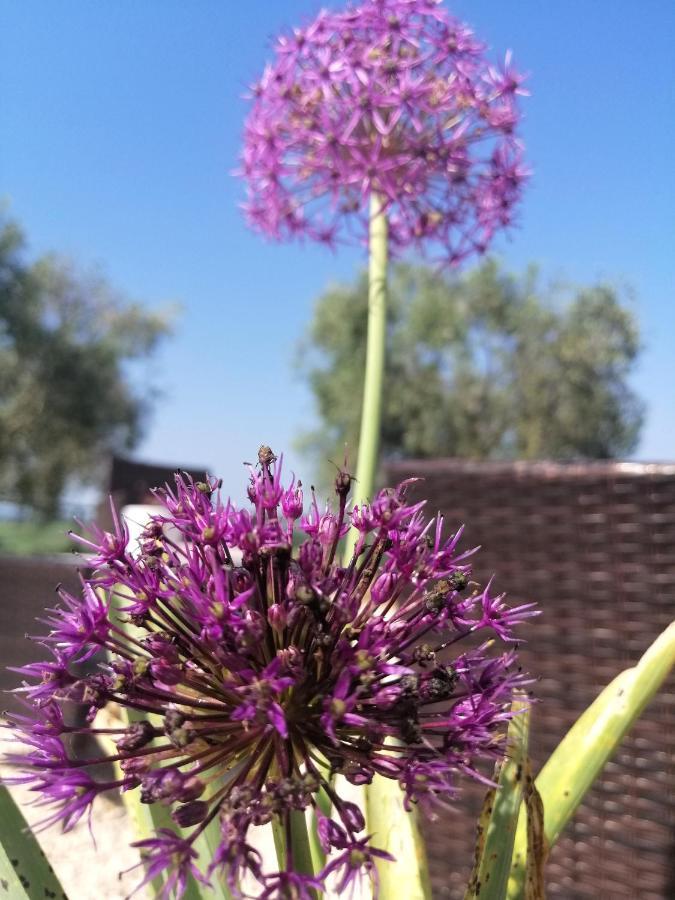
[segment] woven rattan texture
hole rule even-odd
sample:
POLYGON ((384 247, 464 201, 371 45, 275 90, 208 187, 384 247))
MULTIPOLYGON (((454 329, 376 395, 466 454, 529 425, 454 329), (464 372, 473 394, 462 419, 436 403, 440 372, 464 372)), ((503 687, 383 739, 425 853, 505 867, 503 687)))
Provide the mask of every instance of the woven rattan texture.
POLYGON ((7 668, 22 666, 32 662, 44 660, 46 656, 44 647, 34 641, 27 639, 27 635, 45 634, 48 630, 38 619, 44 619, 46 608, 55 606, 60 602, 55 590, 58 584, 76 595, 81 588, 75 558, 43 558, 15 557, 0 554, 0 686, 2 710, 25 713, 25 704, 17 694, 11 693, 21 682, 21 677, 7 668))
MULTIPOLYGON (((523 631, 528 643, 521 648, 524 666, 539 679, 533 689, 540 702, 535 709, 531 751, 536 771, 601 687, 638 658, 657 634, 675 617, 675 466, 620 464, 565 465, 544 463, 484 464, 449 461, 413 462, 391 464, 386 475, 390 484, 415 474, 425 479, 413 488, 414 495, 430 498, 430 506, 442 511, 450 528, 466 523, 465 546, 482 545, 475 561, 475 573, 481 581, 495 574, 495 587, 508 593, 513 602, 536 599, 543 613, 523 631)), ((673 900, 675 896, 675 679, 671 679, 643 715, 588 796, 550 856, 548 867, 548 897, 585 900, 673 900)), ((484 789, 473 787, 464 790, 456 812, 442 814, 437 823, 425 823, 435 898, 462 898, 472 851, 474 822, 484 789)))

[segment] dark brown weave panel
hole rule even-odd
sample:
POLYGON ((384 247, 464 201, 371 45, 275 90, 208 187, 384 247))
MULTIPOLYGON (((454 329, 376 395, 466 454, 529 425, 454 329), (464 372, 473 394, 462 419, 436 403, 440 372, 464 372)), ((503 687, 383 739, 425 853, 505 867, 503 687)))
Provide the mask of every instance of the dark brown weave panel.
POLYGON ((43 558, 15 557, 0 554, 0 689, 2 693, 2 709, 25 712, 17 697, 8 692, 19 686, 22 680, 21 676, 8 670, 9 666, 16 667, 43 660, 48 657, 44 647, 36 642, 27 639, 26 635, 43 635, 49 632, 48 626, 36 620, 45 618, 45 610, 60 604, 56 589, 59 584, 66 590, 77 595, 81 589, 76 558, 43 558))
MULTIPOLYGON (((482 545, 474 563, 478 581, 496 575, 495 588, 508 592, 512 602, 536 599, 543 613, 523 630, 522 664, 538 678, 531 750, 536 770, 541 765, 579 714, 619 671, 634 662, 675 615, 675 466, 620 464, 567 465, 543 463, 485 464, 454 461, 410 462, 391 464, 386 475, 390 484, 412 475, 425 477, 414 489, 414 496, 430 498, 429 510, 441 509, 450 528, 465 523, 465 546, 482 545)), ((548 870, 548 896, 578 900, 673 900, 675 896, 675 679, 671 679, 648 708, 585 801, 551 855, 548 870)), ((462 898, 472 851, 474 822, 484 789, 466 788, 454 814, 446 814, 426 830, 435 898, 462 898)))

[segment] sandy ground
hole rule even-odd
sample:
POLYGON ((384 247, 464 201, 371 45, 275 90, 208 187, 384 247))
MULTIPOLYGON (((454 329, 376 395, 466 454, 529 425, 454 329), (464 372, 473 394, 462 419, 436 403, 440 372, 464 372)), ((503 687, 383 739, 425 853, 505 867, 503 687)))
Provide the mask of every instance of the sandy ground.
MULTIPOLYGON (((125 900, 144 878, 141 866, 129 872, 139 861, 138 851, 129 845, 138 838, 119 794, 101 794, 94 803, 91 820, 91 833, 86 818, 65 834, 55 825, 39 833, 37 838, 70 900, 125 900)), ((271 827, 251 829, 249 840, 262 856, 266 871, 276 871, 277 865, 271 827)), ((36 796, 25 787, 9 785, 11 792, 29 824, 37 822, 46 815, 48 808, 30 806, 36 796)), ((84 742, 70 748, 75 756, 84 759, 100 756, 101 746, 83 737, 84 742)), ((341 778, 338 783, 341 796, 359 805, 363 803, 362 789, 352 786, 341 778)), ((99 712, 95 724, 99 727, 115 727, 119 724, 116 707, 111 706, 99 712)), ((372 900, 371 890, 363 883, 353 894, 353 900, 372 900)), ((260 889, 259 884, 253 879, 241 886, 254 897, 260 889)), ((134 894, 134 900, 150 900, 152 892, 144 889, 134 894)), ((340 894, 329 886, 325 894, 326 900, 338 900, 340 894)), ((91 774, 106 781, 104 771, 92 769, 91 774)), ((12 775, 12 769, 0 765, 0 775, 12 775)), ((114 777, 111 769, 106 778, 114 777)))
MULTIPOLYGON (((70 831, 64 834, 55 826, 40 833, 37 838, 70 900, 125 900, 142 880, 141 868, 119 876, 139 862, 138 852, 129 845, 136 838, 122 802, 110 799, 104 795, 95 802, 92 818, 93 841, 86 821, 82 821, 70 831)), ((28 806, 33 796, 25 788, 13 786, 11 792, 29 823, 40 820, 40 810, 28 806)), ((275 858, 271 834, 265 833, 268 829, 256 829, 257 834, 253 842, 266 860, 275 858)), ((370 900, 370 890, 355 890, 354 900, 370 900)), ((144 890, 134 894, 134 900, 150 900, 150 894, 144 890)), ((339 894, 329 890, 326 894, 327 900, 337 900, 339 894)), ((10 770, 4 767, 0 774, 10 774, 10 770)), ((255 889, 252 883, 249 887, 255 896, 255 889)))
MULTIPOLYGON (((137 852, 130 845, 134 838, 123 804, 103 796, 97 799, 92 817, 92 829, 96 844, 95 846, 86 821, 81 821, 70 832, 63 834, 56 825, 40 833, 37 838, 70 900, 125 900, 142 878, 141 868, 120 877, 120 873, 135 865, 139 859, 137 852)), ((33 795, 23 787, 12 787, 11 791, 29 823, 40 820, 40 810, 27 806, 33 795)), ((134 896, 146 900, 147 896, 143 891, 134 896)), ((5 768, 3 774, 10 774, 5 768)))

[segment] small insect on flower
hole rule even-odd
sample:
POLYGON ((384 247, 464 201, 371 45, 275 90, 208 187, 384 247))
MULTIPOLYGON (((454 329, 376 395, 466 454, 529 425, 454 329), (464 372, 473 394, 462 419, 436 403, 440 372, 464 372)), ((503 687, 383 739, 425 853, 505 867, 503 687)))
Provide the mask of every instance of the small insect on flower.
POLYGON ((245 126, 240 173, 246 184, 245 213, 250 226, 275 239, 306 237, 328 244, 366 240, 369 221, 368 195, 377 194, 388 217, 391 249, 395 252, 409 246, 439 245, 445 260, 455 265, 475 252, 484 252, 498 230, 510 224, 527 174, 517 130, 521 117, 516 96, 527 93, 508 53, 503 69, 488 63, 484 48, 467 26, 451 17, 437 0, 363 0, 360 6, 337 12, 323 10, 312 24, 280 37, 275 44, 275 57, 251 91, 252 104, 245 126))
POLYGON ((354 785, 369 783, 376 774, 398 781, 408 804, 440 802, 454 790, 455 774, 471 772, 477 760, 498 755, 514 689, 523 684, 512 648, 492 655, 495 643, 512 641, 514 626, 535 612, 529 605, 510 610, 502 599, 472 588, 468 553, 458 550, 459 533, 445 539, 440 518, 425 523, 422 502, 407 502, 408 483, 380 492, 370 503, 348 510, 349 475, 341 471, 336 481, 337 509, 320 509, 314 495, 306 510, 299 482, 283 486, 281 463, 268 448, 262 448, 249 482, 250 511, 222 501, 216 480, 196 483, 182 475, 158 494, 163 503, 140 536, 138 549, 127 547, 119 519, 113 536, 98 531, 88 545, 94 552, 94 567, 79 599, 63 594, 64 606, 49 613, 51 632, 43 641, 53 660, 23 668, 26 679, 40 678, 39 686, 24 684, 34 716, 13 716, 12 728, 25 749, 9 758, 24 771, 15 778, 29 785, 51 809, 45 824, 60 822, 66 830, 87 813, 98 795, 111 790, 138 791, 142 803, 164 806, 181 832, 165 828, 138 844, 146 864, 146 882, 163 873, 165 895, 181 895, 189 878, 223 879, 237 896, 243 879, 257 883, 260 898, 311 897, 330 875, 345 890, 388 854, 371 844, 360 809, 340 795, 331 776, 338 772, 354 785), (85 759, 70 758, 63 739, 74 728, 65 724, 59 705, 69 698, 88 704, 88 726, 76 730, 97 736, 97 713, 111 702, 132 712, 129 723, 111 730, 116 752, 85 759), (292 814, 313 808, 327 861, 324 871, 309 875, 294 867, 292 814), (286 868, 270 870, 253 845, 253 830, 275 820, 287 836, 286 868), (195 841, 211 823, 216 823, 222 837, 211 859, 198 859, 195 841), (338 563, 340 542, 352 525, 359 530, 355 550, 345 566, 338 563), (103 650, 108 658, 93 675, 78 676, 71 667, 103 650), (119 763, 120 777, 100 782, 90 770, 100 762, 119 763), (483 633, 464 653, 456 650, 461 639, 483 633), (330 816, 317 800, 330 799, 330 816))

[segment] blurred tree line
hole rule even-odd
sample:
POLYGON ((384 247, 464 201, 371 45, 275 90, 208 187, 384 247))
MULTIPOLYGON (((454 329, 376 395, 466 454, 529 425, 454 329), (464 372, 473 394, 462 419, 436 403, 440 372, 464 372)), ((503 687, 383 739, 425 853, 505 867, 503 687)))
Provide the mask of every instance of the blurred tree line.
MULTIPOLYGON (((628 383, 640 350, 639 330, 634 316, 615 288, 603 283, 579 288, 543 288, 535 266, 518 276, 506 272, 492 259, 465 275, 440 274, 425 266, 395 265, 389 285, 388 344, 384 395, 382 448, 384 458, 424 458, 449 456, 476 459, 609 459, 629 455, 637 445, 643 418, 643 406, 628 383)), ((298 367, 314 395, 321 427, 302 435, 298 445, 314 459, 342 461, 346 447, 352 464, 357 455, 367 316, 367 280, 364 274, 354 284, 333 286, 320 297, 298 354, 298 367)))
MULTIPOLYGON (((396 264, 390 282, 382 449, 384 458, 453 456, 477 459, 608 459, 629 455, 637 446, 644 408, 628 384, 641 347, 636 319, 615 288, 603 283, 579 288, 544 288, 534 266, 521 275, 508 274, 490 259, 466 275, 439 274, 422 265, 396 264)), ((130 363, 148 358, 171 329, 167 311, 151 311, 119 295, 101 276, 83 274, 67 261, 52 255, 29 261, 23 235, 17 223, 0 217, 0 497, 28 506, 47 518, 56 516, 63 491, 69 482, 96 483, 111 453, 129 451, 139 442, 154 394, 147 381, 131 375, 130 363)), ((329 460, 342 461, 346 447, 352 463, 357 455, 367 314, 367 279, 361 275, 354 284, 331 287, 319 299, 298 354, 299 369, 315 397, 320 427, 301 436, 300 446, 329 471, 329 460)))
POLYGON ((118 295, 103 277, 81 273, 66 260, 50 255, 31 261, 27 259, 24 235, 18 225, 5 217, 0 220, 0 497, 29 506, 46 518, 56 517, 64 488, 72 478, 83 484, 96 482, 111 453, 132 449, 140 438, 152 395, 150 387, 131 378, 128 363, 147 358, 170 331, 167 311, 151 311, 118 295))

